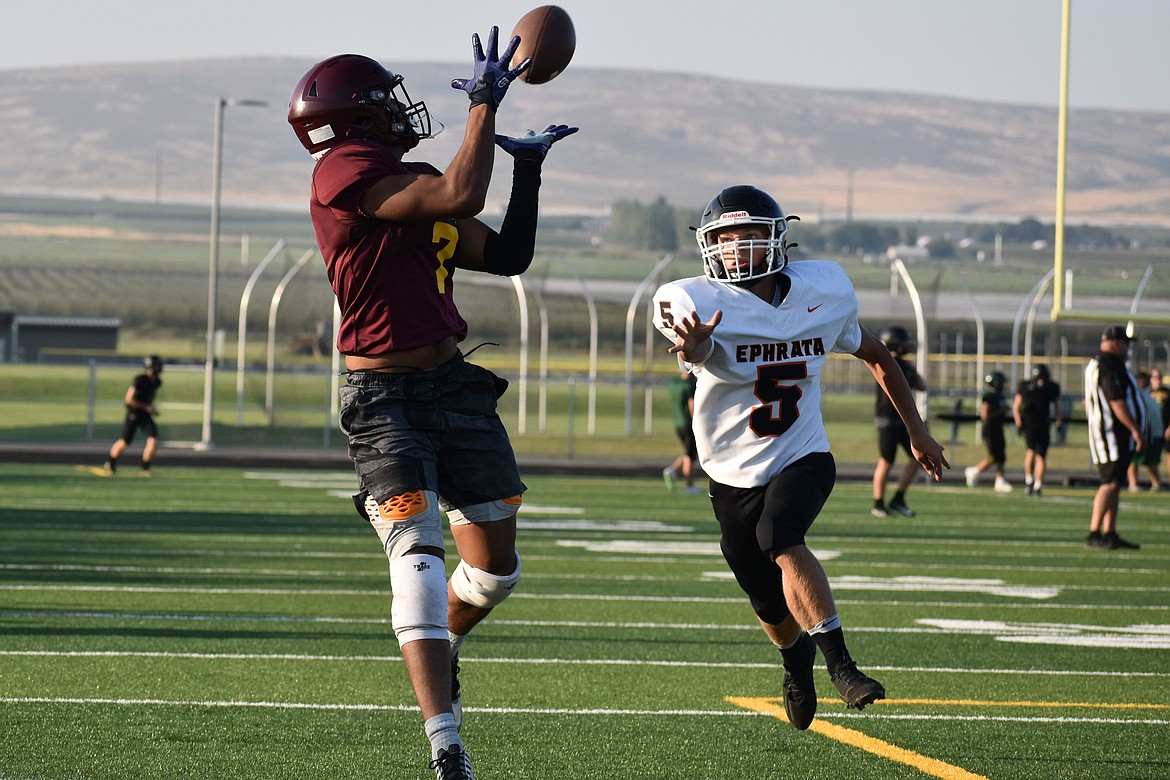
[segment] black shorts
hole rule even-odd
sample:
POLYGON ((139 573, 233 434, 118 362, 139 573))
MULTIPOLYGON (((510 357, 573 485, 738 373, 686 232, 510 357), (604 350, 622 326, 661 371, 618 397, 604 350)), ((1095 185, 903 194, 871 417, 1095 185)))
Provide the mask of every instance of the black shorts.
POLYGON ((362 486, 377 502, 422 488, 437 493, 444 511, 515 497, 525 491, 506 431, 496 412, 497 400, 508 386, 506 381, 458 355, 434 370, 409 373, 352 372, 342 389, 341 428, 348 438, 350 456, 362 486))
POLYGON ((138 429, 142 430, 148 438, 158 438, 158 429, 153 416, 143 410, 128 409, 124 421, 121 438, 127 445, 132 442, 138 429))
POLYGON ((878 441, 880 458, 892 464, 895 460, 897 451, 900 447, 909 457, 913 458, 908 430, 902 425, 891 424, 878 429, 878 441))
POLYGON ((1123 488, 1128 482, 1127 470, 1133 459, 1133 451, 1128 448, 1119 452, 1118 460, 1096 465, 1099 478, 1102 484, 1113 483, 1123 488))
POLYGON ((988 453, 994 463, 1002 465, 1006 460, 1006 444, 1003 425, 989 425, 985 424, 983 428, 982 436, 987 448, 988 453))
POLYGON ((721 551, 742 590, 746 593, 756 614, 767 623, 778 624, 790 614, 783 593, 781 569, 775 563, 776 556, 786 548, 804 544, 806 534, 830 495, 835 482, 835 461, 829 452, 809 454, 789 466, 765 485, 752 488, 737 488, 711 481, 710 488, 713 508, 721 530, 721 551))
POLYGON ((1050 426, 1046 420, 1042 426, 1039 424, 1029 424, 1026 420, 1023 429, 1026 448, 1033 451, 1037 455, 1041 457, 1046 457, 1050 444, 1050 426))
POLYGON ((693 461, 697 461, 698 457, 696 440, 692 426, 687 426, 674 429, 683 447, 685 454, 693 461))

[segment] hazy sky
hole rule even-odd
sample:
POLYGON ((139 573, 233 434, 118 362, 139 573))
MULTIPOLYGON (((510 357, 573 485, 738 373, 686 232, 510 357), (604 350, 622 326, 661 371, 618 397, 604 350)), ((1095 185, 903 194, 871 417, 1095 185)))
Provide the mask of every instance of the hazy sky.
MULTIPOLYGON (((574 65, 702 73, 756 82, 839 88, 882 89, 1002 102, 1055 105, 1059 98, 1061 0, 697 0, 561 0, 575 21, 579 41, 574 65)), ((497 25, 506 33, 535 0, 393 0, 386 2, 339 0, 59 0, 43 3, 22 3, 18 13, 6 14, 0 69, 214 57, 287 55, 317 59, 346 50, 374 56, 390 67, 410 61, 470 62, 470 34, 497 25)), ((1070 95, 1071 106, 1170 111, 1170 0, 1073 0, 1070 95)))

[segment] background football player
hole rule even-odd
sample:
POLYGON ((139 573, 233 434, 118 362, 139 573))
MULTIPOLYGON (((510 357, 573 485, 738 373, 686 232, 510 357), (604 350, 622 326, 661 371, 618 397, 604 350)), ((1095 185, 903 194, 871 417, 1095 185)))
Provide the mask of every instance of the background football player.
POLYGON ((965 469, 964 473, 967 486, 973 488, 977 486, 979 475, 984 471, 994 466, 995 481, 993 489, 997 492, 1009 492, 1013 489, 1005 475, 1006 455, 1006 441, 1003 429, 1007 420, 1008 408, 1004 390, 1006 378, 1001 371, 991 371, 984 377, 984 388, 981 395, 980 414, 982 425, 981 436, 988 454, 978 463, 965 469))
POLYGON ((787 263, 787 219, 773 197, 753 186, 726 187, 707 205, 697 235, 705 275, 666 283, 655 294, 656 327, 674 344, 669 349, 697 378, 694 425, 702 470, 709 476, 711 501, 720 527, 722 552, 770 640, 780 649, 784 667, 783 691, 788 719, 798 729, 807 729, 816 714, 816 695, 812 671, 817 649, 821 649, 832 681, 848 707, 860 709, 886 695, 882 684, 859 671, 849 654, 826 574, 804 539, 834 486, 836 471, 820 408, 822 374, 830 351, 851 354, 863 360, 894 404, 909 431, 914 458, 937 480, 949 465, 917 412, 911 390, 887 347, 858 323, 858 305, 851 281, 838 264, 821 260, 787 263))
POLYGON ((134 377, 126 393, 124 401, 126 409, 121 437, 112 444, 102 470, 107 477, 115 475, 119 459, 133 440, 137 431, 142 430, 146 437, 141 461, 140 476, 150 476, 159 438, 159 431, 154 417, 159 413, 153 402, 162 382, 160 377, 163 367, 163 360, 155 354, 144 359, 145 372, 134 377))
MULTIPOLYGON (((887 506, 884 501, 886 482, 900 447, 912 458, 909 434, 890 398, 880 386, 876 386, 874 421, 878 434, 879 456, 873 475, 873 495, 874 503, 870 513, 877 517, 887 517, 892 511, 911 518, 916 514, 905 504, 905 495, 918 471, 919 465, 912 460, 907 463, 899 476, 895 494, 887 506)), ((902 357, 914 349, 915 342, 902 326, 890 326, 882 331, 880 339, 894 358, 912 390, 926 391, 926 382, 913 365, 902 357)))
POLYGON ((1058 429, 1062 424, 1061 399, 1061 387, 1051 378, 1048 366, 1038 363, 1031 371, 1029 379, 1021 382, 1017 388, 1012 407, 1015 425, 1024 438, 1026 449, 1023 462, 1025 477, 1025 494, 1039 496, 1043 495, 1043 480, 1046 473, 1046 459, 1051 440, 1051 427, 1054 423, 1058 429))

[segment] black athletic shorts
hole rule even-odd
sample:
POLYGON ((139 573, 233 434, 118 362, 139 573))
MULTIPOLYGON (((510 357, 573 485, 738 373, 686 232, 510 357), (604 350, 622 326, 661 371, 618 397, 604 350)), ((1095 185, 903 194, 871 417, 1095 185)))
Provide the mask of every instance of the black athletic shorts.
POLYGON ((1006 444, 1003 425, 991 425, 985 424, 983 428, 982 437, 986 445, 987 449, 989 455, 996 464, 1001 465, 1006 461, 1006 444))
POLYGON ((711 481, 710 488, 713 508, 721 530, 721 550, 739 585, 748 596, 755 613, 768 624, 779 624, 790 614, 783 593, 781 571, 774 558, 787 547, 805 544, 805 536, 831 493, 835 482, 835 461, 829 452, 809 454, 787 467, 766 485, 750 488, 737 488, 711 481))
POLYGON ((1033 451, 1037 455, 1041 457, 1046 457, 1050 444, 1050 427, 1047 421, 1042 424, 1029 424, 1026 419, 1023 430, 1026 448, 1033 451))
POLYGON ((377 502, 421 488, 437 493, 444 511, 505 499, 525 493, 509 439, 497 412, 497 402, 508 383, 483 367, 470 363, 457 353, 451 360, 434 370, 405 373, 354 372, 348 375, 347 384, 341 388, 340 428, 348 437, 349 453, 362 486, 377 502))
POLYGON ((913 458, 908 430, 902 425, 889 424, 878 429, 879 457, 892 464, 895 460, 897 451, 900 447, 909 457, 913 458))
POLYGON ((148 438, 158 438, 158 429, 153 416, 144 410, 130 409, 128 407, 124 420, 121 438, 126 444, 130 444, 133 440, 138 429, 142 430, 148 438))
POLYGON ((1114 483, 1123 488, 1128 482, 1127 470, 1133 459, 1133 453, 1132 449, 1127 448, 1119 452, 1118 460, 1107 463, 1097 464, 1097 470, 1099 478, 1102 484, 1114 483))
POLYGON ((688 426, 676 428, 676 434, 687 456, 694 462, 698 461, 697 445, 693 427, 689 425, 688 426))

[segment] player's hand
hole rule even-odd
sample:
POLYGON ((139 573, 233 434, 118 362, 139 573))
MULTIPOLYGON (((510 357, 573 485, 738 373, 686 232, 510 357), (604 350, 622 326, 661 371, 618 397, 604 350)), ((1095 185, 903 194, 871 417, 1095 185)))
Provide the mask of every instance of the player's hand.
POLYGON ((464 90, 468 93, 472 107, 483 104, 496 108, 502 100, 511 83, 531 65, 531 58, 527 58, 516 67, 508 71, 508 66, 513 55, 520 42, 520 37, 513 37, 508 46, 502 54, 498 54, 497 49, 498 27, 493 26, 488 37, 488 46, 486 55, 482 47, 478 33, 472 34, 474 65, 473 76, 469 79, 453 79, 451 83, 452 88, 464 90))
POLYGON ((928 434, 924 434, 920 437, 911 436, 911 450, 916 460, 924 469, 929 474, 937 481, 941 481, 943 468, 949 469, 950 465, 943 452, 943 446, 928 434))
POLYGON ((510 137, 496 134, 495 143, 517 160, 526 159, 542 162, 552 144, 571 134, 578 132, 579 128, 565 125, 549 125, 542 131, 538 133, 530 129, 523 135, 519 137, 510 137))
POLYGON ((683 358, 689 362, 701 362, 693 359, 702 356, 708 356, 713 347, 710 343, 711 336, 722 319, 722 311, 717 309, 710 320, 703 322, 697 312, 692 311, 689 317, 685 316, 679 321, 673 324, 672 328, 676 335, 676 344, 667 350, 672 354, 682 354, 683 358))

